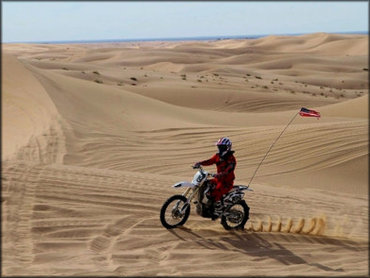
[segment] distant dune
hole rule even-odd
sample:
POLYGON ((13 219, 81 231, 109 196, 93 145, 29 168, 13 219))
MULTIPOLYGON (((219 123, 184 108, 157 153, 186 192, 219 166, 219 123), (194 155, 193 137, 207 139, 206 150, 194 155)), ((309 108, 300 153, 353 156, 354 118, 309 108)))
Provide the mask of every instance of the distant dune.
POLYGON ((74 276, 298 276, 306 275, 331 276, 368 276, 368 115, 368 36, 316 33, 299 36, 270 36, 258 39, 205 41, 68 44, 3 44, 2 53, 3 78, 2 97, 2 164, 3 274, 7 276, 21 275, 74 276), (232 140, 237 163, 235 184, 247 184, 271 144, 301 107, 318 110, 322 115, 321 119, 297 117, 276 144, 262 165, 251 185, 254 191, 246 193, 246 201, 252 210, 245 231, 225 231, 218 221, 213 222, 198 216, 193 208, 188 222, 181 228, 169 231, 162 227, 159 218, 159 210, 166 199, 177 192, 170 185, 181 180, 190 180, 194 172, 190 166, 196 161, 208 158, 216 151, 214 144, 220 136, 227 136, 232 140))

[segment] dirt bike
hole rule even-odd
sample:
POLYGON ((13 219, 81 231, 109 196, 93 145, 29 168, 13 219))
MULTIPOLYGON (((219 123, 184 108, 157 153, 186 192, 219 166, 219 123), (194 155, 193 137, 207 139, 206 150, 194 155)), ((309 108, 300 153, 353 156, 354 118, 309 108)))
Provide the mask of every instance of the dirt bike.
POLYGON ((160 212, 160 219, 163 226, 168 229, 176 228, 185 224, 190 214, 191 201, 196 205, 196 210, 197 214, 205 218, 212 218, 213 221, 221 216, 221 223, 226 230, 235 229, 244 229, 244 226, 249 218, 249 208, 247 204, 243 199, 245 190, 254 191, 245 185, 236 185, 227 193, 222 197, 221 202, 222 206, 220 215, 215 215, 214 212, 213 202, 210 196, 210 193, 214 186, 211 179, 214 175, 206 171, 200 166, 191 166, 195 169, 199 169, 195 174, 191 183, 186 181, 179 182, 173 185, 174 188, 186 188, 185 192, 181 195, 174 195, 165 201, 160 212))

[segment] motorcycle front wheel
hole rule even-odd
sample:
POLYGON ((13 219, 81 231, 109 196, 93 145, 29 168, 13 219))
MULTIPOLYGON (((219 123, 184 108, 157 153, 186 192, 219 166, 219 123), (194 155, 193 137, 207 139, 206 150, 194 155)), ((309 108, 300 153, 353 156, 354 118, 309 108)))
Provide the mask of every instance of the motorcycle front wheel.
POLYGON ((167 200, 163 205, 160 212, 160 220, 163 226, 168 229, 177 228, 175 227, 182 226, 186 222, 190 214, 190 205, 191 204, 187 203, 187 198, 182 195, 174 195, 167 200))
POLYGON ((221 219, 221 223, 226 230, 237 229, 244 229, 244 227, 246 223, 249 218, 249 208, 245 201, 241 200, 233 205, 222 215, 221 219))

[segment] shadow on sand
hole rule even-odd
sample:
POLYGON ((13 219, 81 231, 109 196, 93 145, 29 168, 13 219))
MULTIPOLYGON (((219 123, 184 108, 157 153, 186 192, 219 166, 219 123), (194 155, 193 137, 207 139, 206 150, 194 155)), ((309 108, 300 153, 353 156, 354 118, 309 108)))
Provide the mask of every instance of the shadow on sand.
POLYGON ((306 243, 333 245, 340 246, 354 251, 359 249, 349 241, 343 240, 345 241, 330 238, 326 238, 322 236, 312 236, 291 234, 273 233, 251 233, 243 231, 230 231, 228 235, 221 233, 214 238, 210 235, 208 230, 194 232, 193 230, 183 227, 176 230, 168 230, 174 235, 182 241, 190 241, 204 248, 217 250, 217 249, 221 250, 238 252, 249 256, 271 258, 285 265, 291 265, 304 264, 318 268, 323 271, 340 272, 344 272, 344 269, 340 268, 336 269, 326 266, 320 263, 310 263, 282 245, 277 242, 306 243))

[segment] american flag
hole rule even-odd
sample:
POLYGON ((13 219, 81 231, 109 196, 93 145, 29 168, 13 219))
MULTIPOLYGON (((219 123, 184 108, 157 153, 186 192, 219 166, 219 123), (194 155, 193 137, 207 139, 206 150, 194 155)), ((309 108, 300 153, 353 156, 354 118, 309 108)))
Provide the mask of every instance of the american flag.
POLYGON ((299 116, 306 117, 315 117, 320 118, 321 116, 319 112, 312 110, 302 107, 299 113, 301 115, 299 116))

